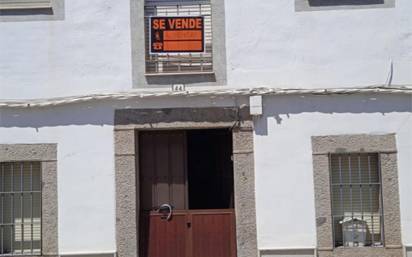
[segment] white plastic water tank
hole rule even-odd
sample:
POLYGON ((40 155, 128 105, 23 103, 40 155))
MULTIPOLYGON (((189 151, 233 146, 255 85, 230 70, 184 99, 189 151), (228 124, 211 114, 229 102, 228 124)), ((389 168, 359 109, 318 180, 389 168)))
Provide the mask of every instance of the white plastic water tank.
POLYGON ((356 218, 346 218, 340 222, 342 225, 343 241, 343 245, 346 247, 361 247, 365 246, 366 241, 367 225, 366 221, 361 220, 356 218))

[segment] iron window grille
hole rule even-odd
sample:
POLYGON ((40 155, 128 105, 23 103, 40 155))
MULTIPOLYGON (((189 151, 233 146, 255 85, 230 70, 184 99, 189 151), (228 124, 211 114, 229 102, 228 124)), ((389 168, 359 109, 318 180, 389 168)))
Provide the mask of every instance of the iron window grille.
POLYGON ((333 226, 333 235, 335 247, 365 247, 363 246, 376 247, 383 246, 384 242, 383 225, 382 195, 381 186, 381 176, 379 154, 375 153, 352 153, 348 154, 330 154, 331 190, 332 218, 333 226))
POLYGON ((169 74, 202 73, 213 73, 213 58, 212 35, 212 7, 210 1, 206 0, 145 0, 145 38, 146 60, 146 74, 169 74), (203 53, 150 53, 149 32, 149 16, 204 16, 204 22, 205 50, 203 53))
POLYGON ((17 255, 41 255, 41 221, 41 167, 40 162, 5 162, 0 164, 0 231, 0 256, 17 255))

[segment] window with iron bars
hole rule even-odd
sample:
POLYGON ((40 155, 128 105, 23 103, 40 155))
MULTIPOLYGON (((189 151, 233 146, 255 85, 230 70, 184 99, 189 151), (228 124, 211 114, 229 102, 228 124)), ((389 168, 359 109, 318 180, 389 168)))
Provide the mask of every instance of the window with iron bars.
POLYGON ((41 167, 40 162, 6 162, 0 164, 0 244, 0 256, 15 255, 41 255, 41 167))
POLYGON ((335 247, 365 247, 363 246, 376 247, 383 246, 383 222, 382 199, 379 154, 375 153, 359 153, 355 154, 331 154, 330 159, 332 212, 333 232, 335 247))
POLYGON ((213 73, 213 57, 212 34, 212 8, 210 0, 145 0, 145 29, 146 61, 146 74, 174 74, 197 73, 213 73), (149 16, 204 16, 204 22, 205 51, 202 53, 150 53, 149 46, 149 16))

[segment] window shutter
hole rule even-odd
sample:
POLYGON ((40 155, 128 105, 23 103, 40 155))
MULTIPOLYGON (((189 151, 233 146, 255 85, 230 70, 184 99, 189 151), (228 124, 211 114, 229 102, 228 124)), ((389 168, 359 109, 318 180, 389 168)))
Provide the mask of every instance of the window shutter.
POLYGON ((50 8, 52 7, 51 0, 0 0, 0 9, 37 9, 50 8))

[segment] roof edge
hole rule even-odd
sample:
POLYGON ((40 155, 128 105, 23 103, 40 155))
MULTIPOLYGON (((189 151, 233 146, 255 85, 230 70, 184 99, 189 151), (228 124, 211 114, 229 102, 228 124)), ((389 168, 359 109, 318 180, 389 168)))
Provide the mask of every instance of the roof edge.
POLYGON ((176 97, 183 96, 187 97, 206 96, 241 96, 264 95, 347 95, 372 93, 385 94, 403 94, 412 95, 412 86, 387 86, 379 85, 377 86, 345 88, 321 88, 311 89, 289 88, 258 87, 252 88, 236 88, 214 89, 192 89, 185 91, 158 91, 136 90, 122 92, 93 94, 73 96, 39 99, 15 100, 0 100, 0 108, 21 108, 44 107, 56 106, 79 103, 92 101, 107 100, 127 100, 139 98, 170 97, 176 97))

